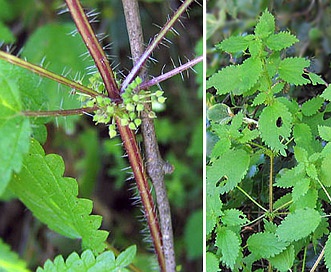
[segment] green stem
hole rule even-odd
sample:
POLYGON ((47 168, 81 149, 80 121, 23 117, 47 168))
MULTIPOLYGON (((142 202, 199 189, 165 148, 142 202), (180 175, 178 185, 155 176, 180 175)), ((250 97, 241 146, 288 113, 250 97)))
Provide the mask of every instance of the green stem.
POLYGON ((302 267, 301 271, 304 272, 306 263, 307 248, 309 246, 306 245, 304 250, 304 254, 303 259, 302 267))
POLYGON ((101 94, 76 82, 70 80, 64 77, 51 72, 39 66, 30 63, 12 55, 4 52, 0 50, 0 59, 2 59, 8 62, 13 64, 31 71, 41 76, 48 78, 57 82, 64 85, 93 97, 94 97, 101 94))
POLYGON ((269 211, 262 206, 256 201, 245 191, 239 186, 236 186, 242 193, 256 205, 261 209, 266 212, 267 212, 269 211))
POLYGON ((92 112, 98 109, 96 108, 98 107, 85 107, 87 108, 82 108, 65 110, 37 111, 22 111, 23 115, 30 117, 47 117, 52 116, 54 117, 61 116, 78 115, 83 114, 87 112, 92 112))
POLYGON ((269 182, 269 211, 271 215, 273 212, 273 170, 274 156, 272 152, 269 157, 270 159, 270 165, 269 182))

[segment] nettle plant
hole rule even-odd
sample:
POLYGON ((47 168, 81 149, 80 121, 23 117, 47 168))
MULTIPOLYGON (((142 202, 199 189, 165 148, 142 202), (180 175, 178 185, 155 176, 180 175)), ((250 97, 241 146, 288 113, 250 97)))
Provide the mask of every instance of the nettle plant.
POLYGON ((330 113, 331 87, 320 76, 309 71, 310 60, 299 57, 286 57, 286 49, 298 42, 297 38, 288 31, 276 32, 274 16, 266 10, 261 16, 252 34, 228 37, 216 46, 220 50, 229 53, 231 60, 243 58, 242 63, 228 66, 213 74, 207 81, 207 88, 215 88, 216 92, 207 113, 208 121, 208 136, 216 139, 208 154, 206 226, 207 242, 207 271, 218 271, 227 268, 233 271, 306 271, 309 262, 310 271, 315 271, 323 258, 327 269, 331 268, 331 239, 329 235, 330 226, 325 209, 331 202, 330 190, 331 182, 331 124, 330 113), (322 93, 299 104, 292 96, 297 87, 304 85, 316 85, 325 86, 322 93), (309 255, 316 256, 312 261, 309 255))
MULTIPOLYGON (((132 54, 133 67, 126 77, 122 78, 114 72, 99 42, 79 1, 69 0, 65 3, 71 15, 95 65, 89 68, 86 85, 82 84, 82 77, 72 80, 51 72, 46 69, 5 52, 0 52, 0 100, 0 130, 1 136, 0 151, 0 194, 7 192, 20 199, 36 218, 61 235, 74 239, 80 239, 83 251, 80 255, 74 252, 65 260, 60 254, 53 261, 47 260, 43 268, 38 267, 37 271, 127 271, 127 267, 135 272, 140 270, 131 264, 136 254, 136 245, 131 246, 121 253, 113 252, 107 243, 108 231, 100 230, 102 216, 91 215, 93 203, 90 199, 78 198, 78 187, 76 179, 63 176, 65 169, 63 159, 57 154, 46 154, 42 146, 47 136, 45 124, 57 117, 73 115, 91 114, 96 124, 100 123, 108 126, 109 138, 120 136, 133 173, 152 243, 161 271, 175 271, 176 267, 172 233, 170 209, 163 181, 164 175, 173 171, 172 166, 161 159, 156 141, 153 120, 156 116, 151 107, 153 100, 162 105, 166 99, 161 90, 150 91, 151 87, 192 67, 203 60, 201 56, 157 77, 148 80, 147 70, 144 65, 154 50, 161 43, 170 42, 165 36, 170 30, 177 35, 174 25, 194 0, 185 0, 145 49, 142 39, 142 32, 137 1, 123 1, 132 54), (75 96, 82 108, 47 111, 47 98, 41 76, 69 87, 68 96, 75 96), (143 132, 144 160, 136 140, 135 132, 139 129, 143 132), (150 177, 155 191, 157 206, 154 203, 149 182, 150 177)), ((6 261, 2 266, 11 271, 24 271, 24 265, 17 261, 17 256, 12 254, 7 246, 1 241, 0 247, 6 261)))

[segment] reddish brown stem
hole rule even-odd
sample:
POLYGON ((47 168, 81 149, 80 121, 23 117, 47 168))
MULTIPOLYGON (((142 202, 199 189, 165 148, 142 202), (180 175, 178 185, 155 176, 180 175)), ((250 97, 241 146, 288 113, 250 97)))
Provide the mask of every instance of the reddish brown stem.
MULTIPOLYGON (((121 126, 119 119, 116 119, 117 126, 127 153, 137 186, 139 191, 145 214, 154 245, 161 271, 165 271, 165 261, 162 249, 162 242, 159 224, 156 214, 155 207, 150 191, 142 158, 133 132, 126 126, 121 126)), ((98 42, 78 0, 66 0, 67 4, 78 29, 96 64, 103 79, 109 97, 119 103, 121 102, 118 88, 111 68, 104 52, 98 42)))
POLYGON ((66 110, 62 110, 44 111, 22 111, 22 114, 26 116, 33 117, 50 117, 48 116, 56 117, 61 116, 78 115, 97 110, 97 107, 89 107, 85 108, 71 109, 66 110))
POLYGON ((67 5, 78 29, 89 51, 93 58, 103 80, 107 91, 110 98, 115 101, 121 101, 115 78, 114 77, 113 72, 110 66, 107 58, 95 35, 89 22, 84 12, 79 0, 66 0, 67 5))
POLYGON ((143 163, 141 155, 133 131, 126 126, 121 126, 118 118, 116 121, 118 129, 122 139, 123 144, 128 155, 129 161, 135 177, 137 185, 140 195, 142 203, 144 207, 145 213, 146 218, 149 223, 149 227, 154 244, 154 245, 161 271, 166 271, 165 266, 165 261, 164 256, 162 250, 162 242, 161 238, 159 225, 157 217, 156 218, 155 207, 150 192, 146 174, 143 163))

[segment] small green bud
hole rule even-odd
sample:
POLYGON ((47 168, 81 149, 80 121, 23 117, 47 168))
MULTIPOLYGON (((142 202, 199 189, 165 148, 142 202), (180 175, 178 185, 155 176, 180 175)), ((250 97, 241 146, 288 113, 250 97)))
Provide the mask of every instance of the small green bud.
POLYGON ((142 104, 137 104, 136 109, 138 112, 145 110, 144 109, 144 105, 142 104))
POLYGON ((154 111, 150 111, 148 114, 148 117, 152 119, 156 118, 156 115, 154 111))
POLYGON ((117 134, 116 130, 111 126, 109 126, 109 136, 110 138, 114 138, 117 134))
POLYGON ((130 120, 133 120, 137 117, 135 112, 131 112, 129 115, 130 120))
POLYGON ((162 104, 166 101, 166 97, 161 96, 157 98, 157 101, 162 104))
POLYGON ((135 94, 132 96, 132 100, 135 102, 139 102, 140 98, 141 97, 137 94, 135 94))
POLYGON ((134 122, 130 122, 129 124, 129 128, 132 130, 135 130, 137 128, 134 122))
POLYGON ((107 105, 106 112, 107 114, 112 115, 114 114, 115 110, 114 106, 113 105, 109 105, 108 107, 107 105))
POLYGON ((155 96, 157 97, 161 97, 164 93, 163 91, 159 90, 155 92, 155 96))
POLYGON ((123 126, 125 126, 129 124, 129 122, 127 118, 122 118, 124 119, 120 119, 122 127, 123 126))
POLYGON ((95 103, 95 99, 93 99, 86 102, 86 107, 93 107, 95 103))
POLYGON ((137 128, 138 127, 140 126, 142 122, 140 118, 136 118, 134 121, 134 122, 137 128))
POLYGON ((135 106, 133 104, 129 103, 127 104, 126 105, 126 110, 132 112, 135 110, 135 106))

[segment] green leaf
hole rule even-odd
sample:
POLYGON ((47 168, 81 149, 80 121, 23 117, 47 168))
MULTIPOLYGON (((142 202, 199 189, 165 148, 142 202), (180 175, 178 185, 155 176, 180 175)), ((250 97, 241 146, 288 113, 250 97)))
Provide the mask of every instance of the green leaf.
POLYGON ((218 103, 208 108, 207 112, 207 116, 208 120, 215 122, 224 123, 231 119, 230 114, 230 109, 227 105, 222 103, 218 103))
POLYGON ((22 260, 21 260, 16 252, 11 251, 9 246, 0 239, 0 271, 7 272, 26 272, 30 271, 26 268, 26 263, 22 260))
POLYGON ((324 99, 319 96, 315 97, 314 97, 308 100, 304 103, 302 105, 302 113, 306 116, 311 116, 318 112, 318 111, 322 106, 324 102, 324 99))
POLYGON ((0 195, 3 193, 9 182, 12 174, 14 172, 18 173, 21 169, 23 160, 23 155, 29 151, 29 140, 31 131, 29 119, 21 114, 22 107, 20 95, 18 87, 15 81, 12 80, 0 71, 0 139, 1 137, 0 146, 0 195))
POLYGON ((268 37, 266 41, 266 45, 272 50, 279 51, 286 48, 291 46, 295 43, 299 41, 296 37, 288 32, 279 32, 281 33, 274 34, 268 37))
POLYGON ((261 136, 263 140, 269 147, 273 149, 277 152, 279 151, 283 156, 287 156, 285 150, 286 146, 280 141, 285 140, 290 136, 291 130, 291 126, 292 116, 287 107, 280 102, 276 101, 275 103, 270 106, 265 107, 262 112, 260 116, 259 123, 259 129, 261 133, 261 136))
POLYGON ((309 72, 308 75, 311 81, 312 85, 317 85, 319 84, 324 85, 325 83, 325 82, 321 77, 321 76, 311 72, 309 72))
POLYGON ((224 214, 223 213, 221 209, 222 209, 222 203, 220 199, 219 194, 214 192, 216 191, 215 184, 211 184, 210 181, 207 181, 207 191, 206 196, 207 194, 206 205, 206 233, 207 235, 213 231, 215 224, 219 221, 219 217, 224 214), (209 187, 214 187, 215 189, 211 188, 209 187))
POLYGON ((217 182, 221 179, 223 179, 220 185, 220 192, 223 193, 229 192, 231 190, 243 179, 247 171, 249 166, 250 158, 246 151, 239 149, 234 150, 230 150, 224 154, 212 164, 212 166, 207 167, 207 181, 215 184, 217 182))
POLYGON ((302 85, 310 83, 310 81, 302 76, 304 68, 309 66, 310 65, 310 61, 303 58, 296 57, 294 58, 286 58, 280 62, 279 67, 278 69, 280 78, 287 82, 288 83, 296 85, 302 85))
POLYGON ((265 38, 269 36, 275 32, 275 21, 274 17, 271 13, 266 10, 265 10, 261 16, 255 28, 255 35, 261 38, 265 38))
POLYGON ((207 252, 205 257, 206 259, 206 271, 209 272, 215 272, 220 271, 219 266, 219 262, 215 254, 211 253, 212 252, 207 252))
POLYGON ((240 252, 240 242, 238 236, 231 230, 227 228, 220 228, 217 234, 216 241, 216 245, 219 249, 221 251, 222 255, 221 259, 224 264, 230 268, 233 269, 240 252))
POLYGON ((313 209, 316 208, 317 199, 318 197, 318 193, 316 189, 311 188, 311 189, 307 191, 307 193, 302 196, 295 202, 293 202, 289 208, 289 209, 291 212, 302 209, 309 208, 313 209))
POLYGON ((326 141, 331 142, 331 127, 325 126, 320 126, 319 124, 318 129, 318 131, 319 135, 322 139, 326 141))
POLYGON ((304 148, 310 148, 313 137, 312 139, 312 133, 310 128, 307 124, 303 123, 299 123, 294 125, 293 130, 294 142, 295 140, 296 145, 304 148))
POLYGON ((293 197, 293 201, 296 202, 299 198, 307 193, 310 187, 310 180, 311 179, 305 178, 301 180, 298 180, 293 188, 292 195, 293 197))
POLYGON ((331 234, 329 234, 328 239, 325 245, 324 262, 325 260, 326 267, 329 269, 331 269, 331 234))
POLYGON ((282 169, 277 176, 275 185, 278 187, 285 188, 289 188, 293 186, 298 182, 304 178, 305 174, 303 171, 298 173, 296 167, 295 167, 291 169, 282 169))
POLYGON ((47 224, 49 228, 61 234, 70 238, 78 238, 82 239, 83 248, 92 249, 95 253, 102 252, 105 247, 104 243, 109 233, 105 231, 98 230, 101 224, 101 216, 89 215, 92 210, 92 200, 77 198, 78 190, 77 182, 72 178, 63 177, 64 169, 64 164, 62 159, 59 155, 52 154, 45 156, 44 151, 38 142, 32 139, 29 153, 25 156, 22 169, 20 173, 15 175, 8 186, 18 197, 33 213, 39 220, 47 224))
POLYGON ((284 272, 289 271, 293 265, 295 258, 295 253, 294 246, 292 245, 290 245, 287 249, 273 257, 269 258, 269 260, 273 267, 274 267, 279 270, 277 271, 284 272))
POLYGON ((221 219, 222 219, 223 224, 229 226, 239 226, 243 225, 248 222, 248 221, 245 214, 241 211, 236 209, 228 209, 230 210, 225 210, 223 215, 221 219))
POLYGON ((116 265, 114 253, 110 251, 106 251, 101 254, 95 258, 95 257, 91 250, 86 250, 81 254, 81 258, 76 252, 71 253, 65 261, 61 255, 56 257, 53 262, 49 260, 46 261, 43 268, 38 267, 37 272, 76 272, 89 271, 94 272, 109 271, 121 271, 122 267, 117 265, 116 265))
POLYGON ((9 28, 0 21, 0 42, 5 43, 13 43, 15 42, 15 38, 13 34, 9 28))
POLYGON ((235 53, 246 50, 248 46, 248 40, 243 36, 230 36, 230 37, 226 39, 216 46, 217 48, 227 52, 230 53, 235 53))
POLYGON ((331 101, 331 85, 330 83, 326 89, 325 87, 325 89, 321 95, 321 97, 322 97, 327 100, 330 101, 331 101))
POLYGON ((131 264, 133 261, 136 254, 136 245, 133 245, 127 248, 127 249, 120 253, 116 259, 116 266, 120 268, 123 268, 131 264))
POLYGON ((321 220, 321 217, 318 211, 310 208, 305 209, 301 209, 297 210, 293 213, 289 214, 282 222, 278 227, 276 233, 280 240, 286 242, 290 242, 297 241, 308 236, 311 233, 317 228, 321 220))
POLYGON ((331 154, 329 153, 327 153, 325 157, 323 159, 321 164, 320 173, 320 179, 324 186, 329 187, 331 186, 331 154))
POLYGON ((261 75, 262 71, 262 64, 260 58, 249 58, 240 65, 232 65, 225 68, 212 75, 207 82, 207 88, 214 87, 216 88, 218 94, 224 94, 232 92, 236 95, 240 95, 249 90, 257 83, 261 75))
POLYGON ((251 235, 248 239, 247 242, 248 249, 255 255, 261 258, 267 258, 272 257, 281 252, 286 248, 287 244, 287 243, 278 239, 275 234, 266 232, 262 232, 251 235))

